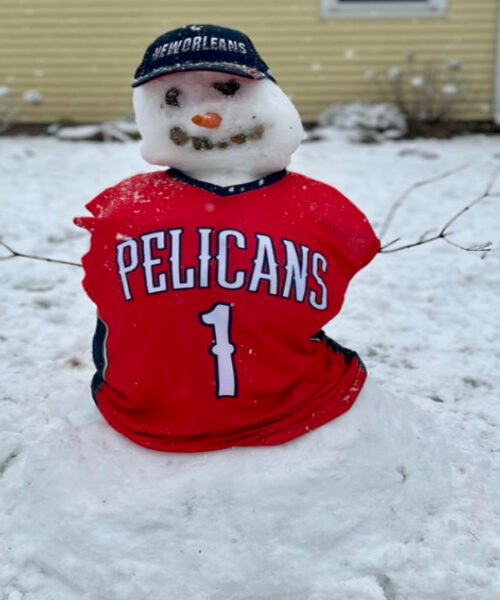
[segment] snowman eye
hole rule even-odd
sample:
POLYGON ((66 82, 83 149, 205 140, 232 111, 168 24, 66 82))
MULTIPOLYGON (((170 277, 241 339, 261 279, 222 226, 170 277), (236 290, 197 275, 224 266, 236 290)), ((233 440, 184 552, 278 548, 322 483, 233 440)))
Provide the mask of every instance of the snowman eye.
POLYGON ((226 96, 234 96, 241 86, 236 80, 233 79, 225 82, 218 82, 213 84, 214 89, 218 90, 221 93, 226 96))
POLYGON ((180 107, 179 101, 178 99, 181 94, 181 91, 177 88, 173 87, 168 90, 165 95, 165 101, 167 105, 180 107))

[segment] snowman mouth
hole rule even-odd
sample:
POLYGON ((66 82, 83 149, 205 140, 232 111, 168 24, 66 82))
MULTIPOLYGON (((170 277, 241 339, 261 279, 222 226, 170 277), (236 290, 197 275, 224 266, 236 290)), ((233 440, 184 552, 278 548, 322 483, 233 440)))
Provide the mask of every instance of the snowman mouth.
POLYGON ((247 133, 239 133, 231 136, 227 139, 223 139, 216 142, 211 140, 205 136, 191 136, 180 126, 174 127, 170 129, 170 139, 178 146, 184 146, 190 142, 195 150, 199 151, 203 150, 222 149, 222 150, 234 145, 242 145, 250 141, 259 140, 263 137, 265 128, 261 125, 255 127, 247 133))

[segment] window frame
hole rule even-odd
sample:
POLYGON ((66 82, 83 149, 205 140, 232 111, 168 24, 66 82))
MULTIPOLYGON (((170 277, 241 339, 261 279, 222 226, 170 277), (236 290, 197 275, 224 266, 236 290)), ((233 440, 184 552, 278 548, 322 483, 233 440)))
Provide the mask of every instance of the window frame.
POLYGON ((433 18, 441 18, 446 16, 447 12, 447 0, 428 0, 419 2, 412 0, 401 0, 390 2, 382 0, 368 0, 361 2, 352 2, 349 6, 350 0, 321 0, 321 14, 322 18, 346 18, 367 19, 378 18, 382 19, 399 18, 416 18, 420 17, 433 18))

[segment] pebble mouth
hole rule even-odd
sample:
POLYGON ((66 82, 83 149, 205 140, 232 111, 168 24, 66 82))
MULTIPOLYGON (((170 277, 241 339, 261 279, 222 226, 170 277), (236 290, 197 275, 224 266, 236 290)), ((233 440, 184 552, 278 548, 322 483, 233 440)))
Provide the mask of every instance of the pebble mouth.
POLYGON ((193 148, 198 151, 203 150, 211 150, 215 148, 224 149, 232 145, 240 145, 244 144, 249 140, 260 140, 263 136, 265 129, 260 125, 255 127, 248 133, 235 134, 226 140, 222 140, 218 142, 211 141, 208 137, 202 136, 189 136, 187 132, 180 126, 174 127, 170 129, 170 139, 178 146, 183 146, 191 142, 193 148))

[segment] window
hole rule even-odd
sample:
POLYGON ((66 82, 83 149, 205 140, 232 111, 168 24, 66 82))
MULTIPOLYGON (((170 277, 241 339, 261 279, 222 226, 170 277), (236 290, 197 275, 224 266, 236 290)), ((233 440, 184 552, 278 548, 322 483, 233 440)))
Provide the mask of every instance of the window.
POLYGON ((447 0, 322 0, 322 17, 329 17, 368 18, 387 18, 440 17, 445 15, 447 0))

